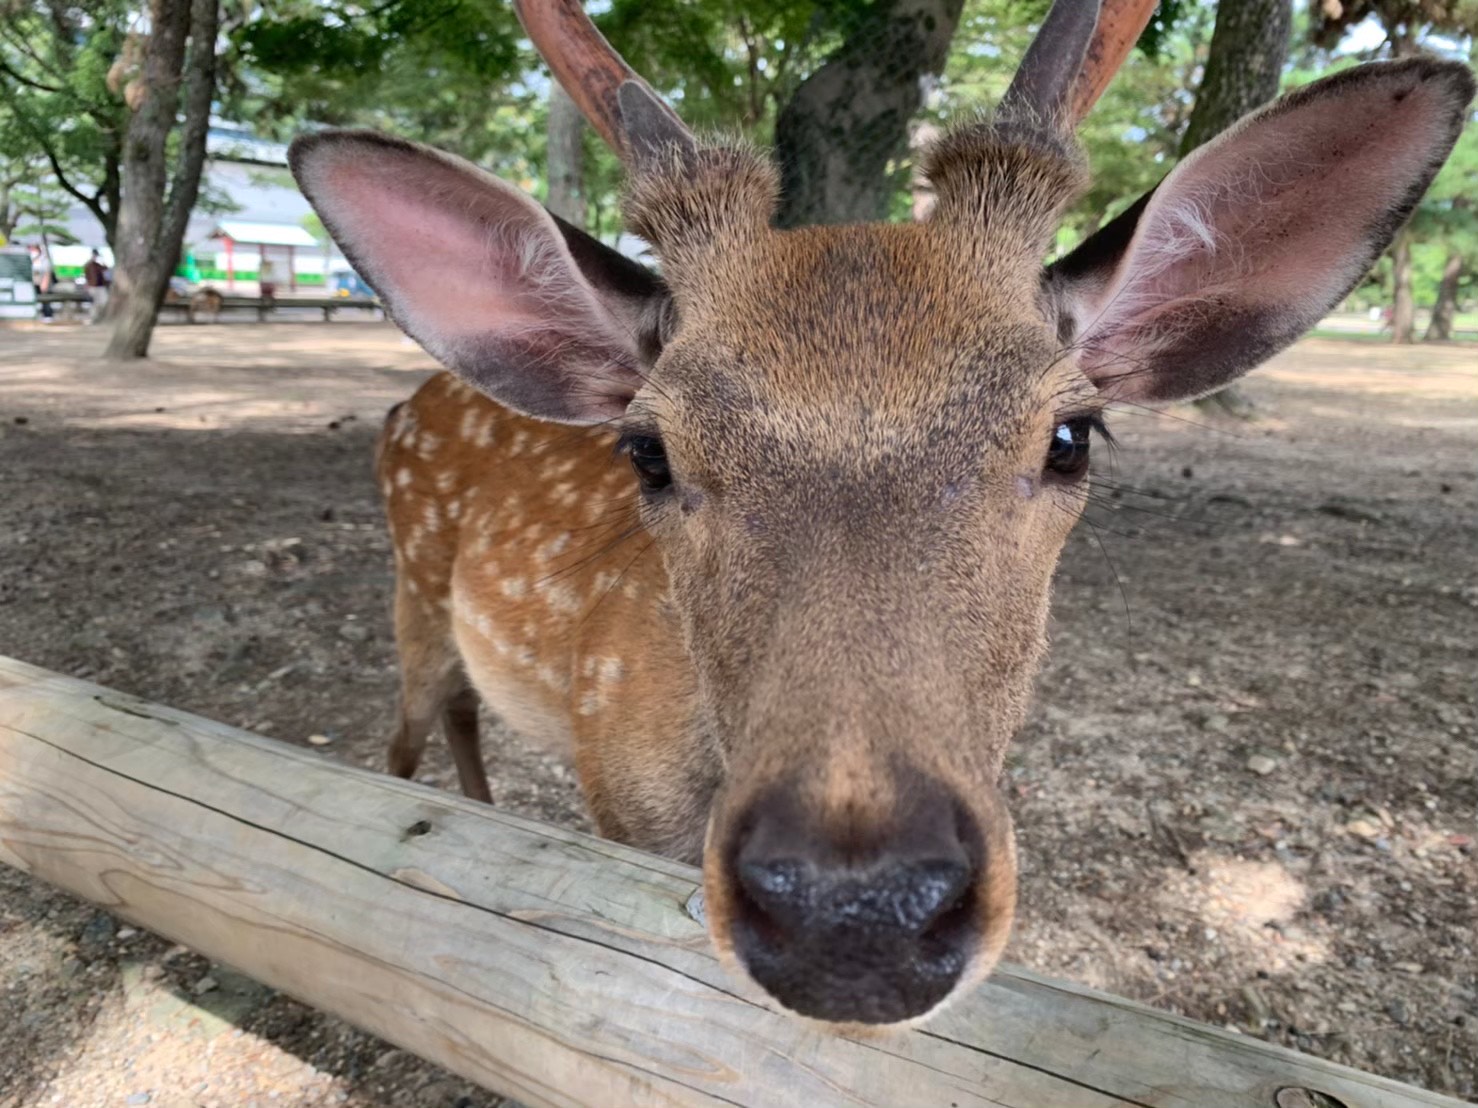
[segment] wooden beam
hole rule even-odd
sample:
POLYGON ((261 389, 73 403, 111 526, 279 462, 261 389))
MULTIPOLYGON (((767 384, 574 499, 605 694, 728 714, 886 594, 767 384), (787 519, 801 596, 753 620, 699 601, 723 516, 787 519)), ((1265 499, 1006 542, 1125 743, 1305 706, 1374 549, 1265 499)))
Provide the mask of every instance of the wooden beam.
POLYGON ((343 765, 317 754, 0 657, 0 860, 221 961, 486 1086, 532 1105, 909 1105, 1032 1108, 1231 1108, 1342 1102, 1350 1108, 1402 1108, 1458 1102, 1016 969, 1003 969, 963 1003, 915 1032, 860 1038, 838 1036, 783 1014, 716 965, 703 930, 684 911, 699 875, 688 867, 580 834, 532 823, 442 792, 343 765), (1280 1089, 1314 1088, 1336 1101, 1299 1100, 1280 1089))

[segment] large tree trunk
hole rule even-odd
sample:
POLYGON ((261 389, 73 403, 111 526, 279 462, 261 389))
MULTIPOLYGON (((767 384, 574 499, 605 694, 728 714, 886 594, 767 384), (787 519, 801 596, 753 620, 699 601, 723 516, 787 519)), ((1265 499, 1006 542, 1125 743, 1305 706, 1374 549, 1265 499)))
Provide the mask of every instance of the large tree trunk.
POLYGON ((584 121, 580 110, 556 81, 551 88, 547 124, 547 160, 548 186, 546 206, 550 211, 578 227, 587 226, 587 213, 585 209, 583 149, 584 121))
MULTIPOLYGON (((1290 0, 1224 0, 1216 6, 1216 20, 1201 83, 1179 150, 1182 158, 1276 95, 1287 56, 1292 26, 1292 6, 1290 0)), ((1196 402, 1199 408, 1245 419, 1252 416, 1255 408, 1244 392, 1234 384, 1196 402)))
POLYGON ((115 246, 115 295, 121 300, 106 357, 120 359, 146 358, 159 306, 167 290, 169 277, 180 257, 185 229, 197 198, 203 166, 210 105, 215 90, 216 40, 219 21, 218 0, 151 0, 151 29, 139 75, 127 94, 133 109, 124 140, 122 168, 122 197, 115 246), (181 107, 184 115, 175 173, 166 193, 168 140, 181 107), (178 91, 183 77, 183 105, 178 91))
POLYGON ((1445 263, 1429 325, 1423 341, 1451 341, 1456 309, 1458 288, 1465 266, 1465 259, 1457 250, 1451 250, 1445 263))
POLYGON ((887 173, 889 161, 907 152, 909 123, 923 100, 922 78, 942 71, 964 0, 877 0, 859 19, 837 51, 798 87, 777 117, 775 136, 776 155, 781 168, 783 196, 777 222, 782 226, 885 219, 896 184, 887 173))
POLYGON ((1214 29, 1195 105, 1180 143, 1181 158, 1250 112, 1273 98, 1277 93, 1290 42, 1292 15, 1290 0, 1241 0, 1218 3, 1214 29))
POLYGON ((1411 231, 1405 228, 1398 233, 1392 249, 1393 275, 1392 320, 1392 342, 1396 344, 1410 344, 1414 339, 1415 307, 1412 289, 1411 231))

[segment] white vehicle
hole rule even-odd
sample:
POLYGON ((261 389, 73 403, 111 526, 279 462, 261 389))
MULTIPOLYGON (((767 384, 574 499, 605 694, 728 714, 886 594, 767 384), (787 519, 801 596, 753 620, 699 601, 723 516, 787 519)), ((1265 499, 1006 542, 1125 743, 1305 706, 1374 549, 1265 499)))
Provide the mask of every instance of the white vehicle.
POLYGON ((31 319, 35 317, 36 292, 32 277, 32 263, 28 250, 21 246, 0 246, 0 319, 31 319))

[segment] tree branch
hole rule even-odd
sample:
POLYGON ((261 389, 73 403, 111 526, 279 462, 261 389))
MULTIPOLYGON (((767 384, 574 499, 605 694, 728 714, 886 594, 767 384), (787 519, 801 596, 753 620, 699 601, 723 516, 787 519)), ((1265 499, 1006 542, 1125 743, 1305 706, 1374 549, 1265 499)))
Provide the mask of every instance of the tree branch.
POLYGON ((57 155, 47 136, 45 129, 39 126, 14 104, 12 104, 16 117, 40 148, 63 190, 85 205, 99 220, 104 226, 108 226, 107 216, 99 201, 101 191, 90 197, 70 182, 62 168, 57 155))
POLYGON ((36 90, 53 94, 62 94, 65 90, 61 88, 48 85, 28 77, 13 68, 4 59, 0 57, 0 71, 11 77, 12 79, 36 90))
POLYGON ((165 242, 180 242, 197 198, 209 123, 210 108, 215 90, 217 32, 219 24, 219 0, 193 0, 190 22, 190 56, 185 84, 184 124, 181 136, 179 160, 171 184, 163 220, 162 236, 165 242))

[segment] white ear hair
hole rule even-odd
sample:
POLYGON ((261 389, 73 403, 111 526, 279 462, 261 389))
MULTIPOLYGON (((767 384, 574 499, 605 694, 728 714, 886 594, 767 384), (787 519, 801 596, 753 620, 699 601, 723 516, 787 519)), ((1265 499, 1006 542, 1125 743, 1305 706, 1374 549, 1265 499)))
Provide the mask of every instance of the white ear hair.
POLYGON ((1060 308, 1074 323, 1083 371, 1113 396, 1140 401, 1167 401, 1211 392, 1292 341, 1338 302, 1364 275, 1418 201, 1456 142, 1475 89, 1472 74, 1461 64, 1420 58, 1352 68, 1303 88, 1244 120, 1182 161, 1142 205, 1131 237, 1114 224, 1055 267, 1060 308))

